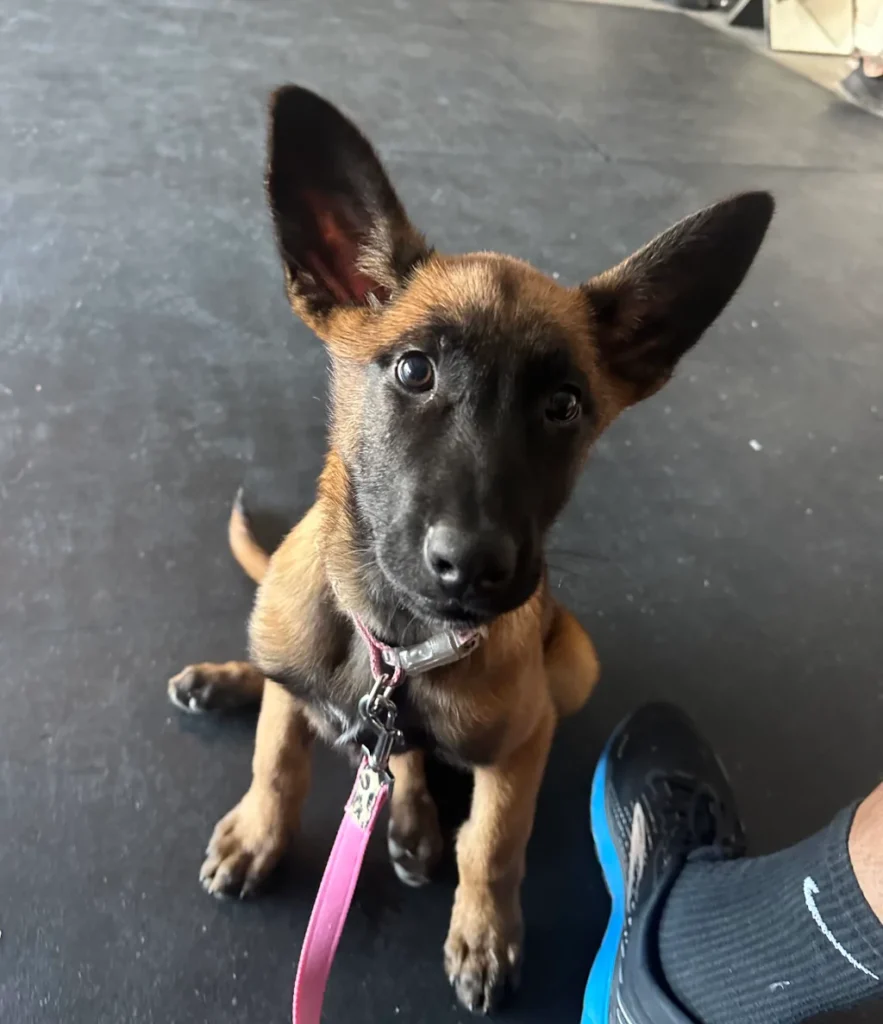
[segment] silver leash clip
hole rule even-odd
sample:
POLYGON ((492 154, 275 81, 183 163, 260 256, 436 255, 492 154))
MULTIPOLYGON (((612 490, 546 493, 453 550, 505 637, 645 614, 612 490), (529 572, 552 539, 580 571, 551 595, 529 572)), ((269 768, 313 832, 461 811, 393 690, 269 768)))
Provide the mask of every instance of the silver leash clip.
POLYGON ((359 713, 370 729, 375 732, 377 738, 372 751, 367 745, 363 747, 369 766, 379 773, 387 775, 390 757, 397 742, 401 741, 402 735, 395 725, 397 710, 391 696, 393 688, 385 676, 374 682, 372 689, 359 701, 359 713))

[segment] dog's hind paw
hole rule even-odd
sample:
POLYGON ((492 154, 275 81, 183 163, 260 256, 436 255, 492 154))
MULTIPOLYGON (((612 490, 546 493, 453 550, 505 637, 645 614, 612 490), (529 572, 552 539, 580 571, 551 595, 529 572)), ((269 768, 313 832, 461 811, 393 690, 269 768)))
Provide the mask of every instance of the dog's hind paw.
POLYGON ((421 789, 415 794, 401 801, 394 792, 388 832, 388 851, 393 868, 400 881, 411 887, 418 887, 428 883, 443 851, 443 842, 436 807, 428 791, 421 789))
POLYGON ((175 706, 190 714, 232 711, 259 704, 263 688, 263 676, 254 666, 243 662, 228 662, 223 664, 203 663, 189 666, 168 681, 168 697, 175 706))

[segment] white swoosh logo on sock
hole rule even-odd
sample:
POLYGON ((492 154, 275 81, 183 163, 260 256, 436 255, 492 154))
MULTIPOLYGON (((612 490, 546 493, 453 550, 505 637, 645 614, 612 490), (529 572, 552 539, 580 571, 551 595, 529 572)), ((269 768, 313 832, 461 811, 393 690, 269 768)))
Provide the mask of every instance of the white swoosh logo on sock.
POLYGON ((820 889, 812 877, 808 876, 803 881, 803 892, 807 908, 816 924, 824 936, 845 959, 855 968, 873 980, 879 982, 879 977, 854 958, 835 937, 823 919, 816 903, 815 896, 820 893, 820 889))

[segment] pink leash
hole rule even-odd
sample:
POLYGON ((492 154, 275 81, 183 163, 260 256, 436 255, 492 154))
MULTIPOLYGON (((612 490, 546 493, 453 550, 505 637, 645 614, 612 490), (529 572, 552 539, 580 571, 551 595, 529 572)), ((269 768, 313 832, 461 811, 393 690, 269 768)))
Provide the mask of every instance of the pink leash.
POLYGON ((360 712, 366 723, 378 735, 374 751, 366 749, 318 891, 302 946, 294 988, 292 1012, 293 1024, 320 1024, 324 996, 333 961, 351 904, 367 847, 378 818, 390 795, 393 779, 388 770, 389 758, 399 734, 395 726, 396 709, 391 693, 405 680, 407 671, 423 671, 459 660, 475 649, 483 634, 476 630, 463 633, 445 632, 411 648, 394 648, 380 642, 360 620, 354 617, 355 626, 369 650, 373 686, 360 703, 360 712))
POLYGON ((366 850, 378 817, 389 796, 390 782, 370 766, 366 757, 360 768, 330 855, 306 931, 295 982, 292 1013, 293 1024, 319 1024, 327 982, 335 954, 351 904, 366 850))

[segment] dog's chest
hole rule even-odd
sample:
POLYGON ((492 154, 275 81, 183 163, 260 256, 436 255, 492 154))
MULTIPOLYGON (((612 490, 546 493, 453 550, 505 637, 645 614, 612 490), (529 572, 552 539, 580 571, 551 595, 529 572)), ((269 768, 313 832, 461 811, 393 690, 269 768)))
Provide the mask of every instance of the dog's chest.
MULTIPOLYGON (((322 716, 325 727, 324 731, 334 746, 360 751, 363 745, 370 749, 376 742, 377 736, 361 716, 357 701, 338 702, 329 697, 314 704, 314 710, 322 716)), ((393 696, 396 712, 395 725, 401 737, 393 748, 396 754, 417 748, 430 753, 445 752, 445 744, 440 742, 429 716, 414 702, 407 682, 393 696)))
MULTIPOLYGON (((368 652, 359 638, 353 636, 337 646, 336 657, 330 644, 325 655, 307 674, 293 670, 274 677, 303 702, 316 731, 332 745, 358 757, 364 744, 373 750, 377 737, 359 713, 359 702, 371 688, 371 672, 368 652)), ((401 737, 393 752, 398 753, 418 749, 461 767, 492 763, 506 729, 506 722, 500 721, 474 729, 463 728, 462 723, 472 718, 448 701, 442 701, 433 689, 435 684, 428 676, 416 676, 406 680, 393 694, 396 711, 395 725, 401 737)))

